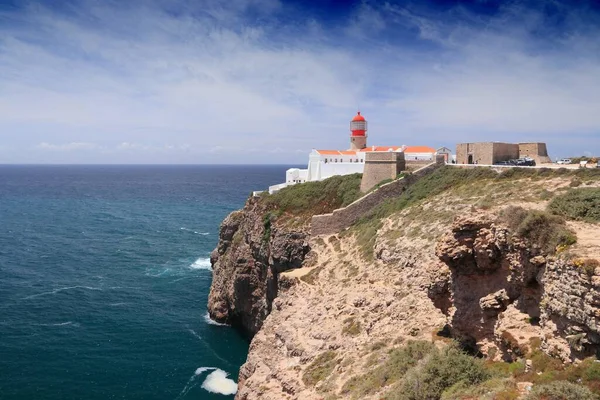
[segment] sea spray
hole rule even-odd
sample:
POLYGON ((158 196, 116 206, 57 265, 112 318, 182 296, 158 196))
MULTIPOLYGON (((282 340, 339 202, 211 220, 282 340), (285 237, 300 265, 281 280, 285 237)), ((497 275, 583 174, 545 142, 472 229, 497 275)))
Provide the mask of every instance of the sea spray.
POLYGON ((215 371, 209 374, 201 386, 204 389, 210 392, 217 393, 225 395, 234 395, 237 391, 237 383, 233 380, 227 377, 228 375, 226 372, 220 369, 216 369, 215 371))
POLYGON ((212 271, 211 265, 210 258, 198 258, 196 261, 189 266, 192 269, 202 269, 212 271))

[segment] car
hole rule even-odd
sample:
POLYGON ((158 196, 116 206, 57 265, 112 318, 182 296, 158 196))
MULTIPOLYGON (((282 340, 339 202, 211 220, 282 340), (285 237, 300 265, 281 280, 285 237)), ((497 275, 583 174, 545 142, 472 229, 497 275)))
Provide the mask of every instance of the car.
POLYGON ((515 160, 511 160, 513 163, 513 165, 520 166, 535 166, 536 164, 534 159, 527 157, 523 158, 520 158, 515 160))
POLYGON ((498 161, 500 162, 496 162, 495 165, 502 166, 512 166, 513 164, 509 161, 498 161))
POLYGON ((559 164, 571 164, 572 162, 572 160, 567 158, 562 158, 564 159, 557 160, 556 163, 559 164))

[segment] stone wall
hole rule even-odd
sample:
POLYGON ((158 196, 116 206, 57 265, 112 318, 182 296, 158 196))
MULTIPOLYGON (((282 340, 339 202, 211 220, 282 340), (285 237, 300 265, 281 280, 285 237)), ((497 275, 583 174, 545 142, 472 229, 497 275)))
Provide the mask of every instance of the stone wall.
POLYGON ((491 164, 501 161, 507 161, 511 159, 515 159, 519 158, 519 145, 510 143, 493 143, 493 150, 492 155, 491 164))
POLYGON ((395 179, 399 173, 405 170, 405 166, 404 153, 400 152, 367 152, 365 155, 364 169, 360 188, 361 192, 367 192, 381 181, 388 179, 395 179))
POLYGON ((387 184, 383 185, 374 191, 357 200, 346 207, 335 210, 329 214, 316 215, 312 217, 311 224, 311 236, 315 236, 336 233, 350 226, 354 223, 362 216, 387 199, 400 196, 406 189, 409 186, 420 178, 432 172, 445 164, 443 155, 437 155, 436 162, 428 165, 401 179, 396 180, 387 184))
POLYGON ((479 164, 490 165, 500 161, 505 161, 511 159, 515 159, 519 157, 519 145, 510 143, 488 142, 480 142, 476 143, 462 143, 457 145, 456 156, 456 160, 458 164, 479 164))
POLYGON ((537 164, 548 163, 552 162, 547 153, 547 148, 545 143, 519 143, 519 158, 528 157, 533 158, 537 164))
POLYGON ((405 160, 405 171, 413 172, 432 163, 432 161, 430 160, 405 160))

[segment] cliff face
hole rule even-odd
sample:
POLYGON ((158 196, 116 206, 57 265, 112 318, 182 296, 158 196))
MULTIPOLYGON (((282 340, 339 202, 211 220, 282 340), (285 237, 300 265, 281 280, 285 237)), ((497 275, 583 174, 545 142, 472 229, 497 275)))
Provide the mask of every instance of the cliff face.
POLYGON ((531 338, 540 338, 543 350, 566 361, 596 354, 600 348, 599 323, 600 279, 593 269, 586 269, 567 257, 556 257, 543 254, 541 250, 527 241, 517 237, 492 214, 481 214, 459 217, 437 243, 436 254, 451 272, 430 286, 428 295, 448 317, 448 326, 453 336, 473 345, 487 353, 497 354, 509 360, 521 357, 531 348, 531 338))
POLYGON ((229 215, 221 227, 219 244, 212 255, 214 274, 209 300, 209 312, 214 319, 240 327, 253 336, 247 361, 240 369, 238 399, 331 399, 340 398, 381 399, 401 390, 384 368, 394 353, 412 339, 441 343, 453 338, 491 360, 515 361, 539 350, 565 363, 595 354, 600 350, 600 278, 591 259, 600 257, 600 239, 597 235, 597 225, 579 222, 567 224, 578 236, 578 242, 553 254, 556 246, 544 246, 553 235, 540 235, 545 225, 539 222, 524 234, 503 216, 512 204, 530 212, 545 209, 548 197, 570 188, 570 176, 552 176, 542 179, 517 178, 505 181, 478 175, 471 183, 463 176, 456 177, 456 186, 448 185, 443 170, 419 187, 413 187, 397 205, 386 203, 385 213, 338 234, 311 237, 305 225, 274 221, 264 200, 252 197, 242 210, 229 215), (445 190, 435 192, 431 187, 440 182, 445 190))
POLYGON ((273 300, 277 295, 279 273, 301 266, 309 250, 307 233, 305 229, 288 229, 278 226, 268 212, 264 204, 257 198, 250 198, 242 210, 231 213, 223 222, 220 228, 218 247, 211 253, 211 262, 213 269, 213 280, 209 296, 208 310, 212 319, 238 327, 251 336, 257 333, 271 309, 273 300))

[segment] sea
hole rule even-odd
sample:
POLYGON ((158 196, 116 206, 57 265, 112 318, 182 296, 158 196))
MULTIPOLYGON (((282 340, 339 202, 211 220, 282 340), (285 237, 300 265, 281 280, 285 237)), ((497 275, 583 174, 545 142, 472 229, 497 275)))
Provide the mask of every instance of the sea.
POLYGON ((63 165, 41 166, 5 166, 0 166, 0 400, 115 399, 230 399, 234 397, 238 372, 247 355, 249 341, 230 327, 212 322, 207 315, 207 299, 212 277, 209 255, 217 243, 220 223, 229 212, 241 208, 252 191, 264 189, 283 180, 288 166, 81 166, 63 165))

